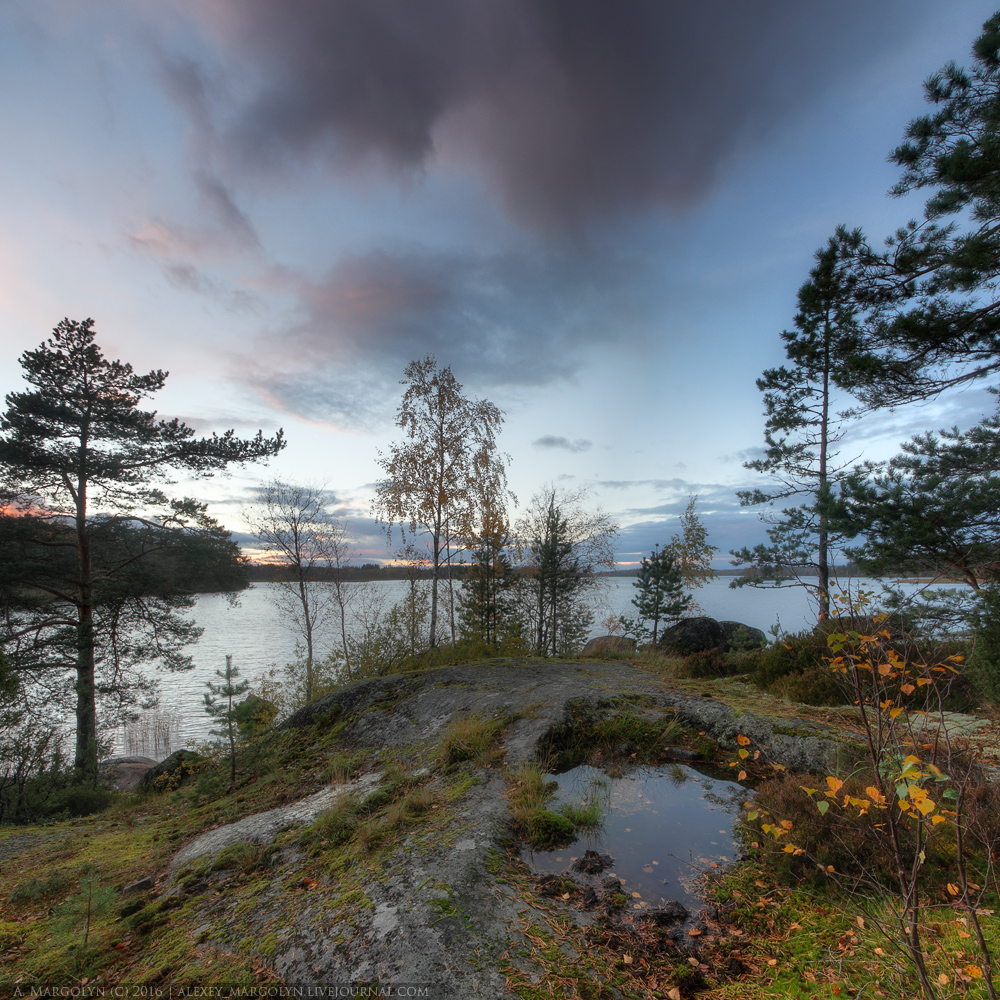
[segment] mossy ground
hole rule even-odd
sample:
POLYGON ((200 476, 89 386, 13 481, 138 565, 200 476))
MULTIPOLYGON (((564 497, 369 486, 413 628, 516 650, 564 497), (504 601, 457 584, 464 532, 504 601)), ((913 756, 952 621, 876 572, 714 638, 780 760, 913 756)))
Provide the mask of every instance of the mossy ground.
MULTIPOLYGON (((344 742, 345 721, 274 735, 247 751, 236 790, 225 792, 224 765, 207 769, 189 786, 147 797, 121 796, 111 809, 89 818, 41 827, 0 828, 0 982, 202 985, 210 980, 252 985, 279 981, 272 962, 287 945, 288 927, 306 911, 335 945, 351 948, 370 914, 372 886, 389 884, 421 850, 445 850, 465 835, 464 802, 481 781, 504 765, 500 744, 512 719, 543 717, 549 706, 536 702, 516 713, 492 719, 468 713, 426 747, 373 750, 344 742), (376 770, 384 772, 381 785, 367 803, 356 802, 343 828, 327 816, 305 829, 286 830, 270 848, 233 844, 225 857, 194 862, 152 891, 123 897, 119 888, 154 872, 162 873, 179 846, 204 830, 307 796, 329 782, 376 770)), ((706 1000, 763 1000, 767 998, 884 996, 909 1000, 917 995, 912 974, 878 926, 886 917, 882 902, 837 896, 836 887, 796 886, 756 853, 713 878, 709 915, 679 942, 626 908, 586 909, 580 892, 568 887, 565 899, 539 895, 514 843, 484 853, 481 890, 509 913, 507 950, 473 939, 474 961, 500 970, 513 994, 524 998, 700 996, 706 1000)), ((712 741, 672 725, 671 714, 621 690, 609 693, 599 717, 574 730, 607 767, 624 745, 631 760, 655 760, 667 731, 671 742, 714 754, 712 741)), ((925 937, 932 971, 945 996, 986 996, 981 983, 967 970, 977 962, 959 912, 945 908, 931 912, 925 937)), ((773 716, 789 715, 789 707, 731 678, 672 681, 670 685, 773 716)), ((475 935, 474 923, 451 885, 434 880, 413 887, 413 896, 430 901, 438 919, 457 922, 475 935)), ((795 718, 838 726, 836 711, 795 707, 795 718)), ((1000 950, 995 918, 984 919, 993 948, 1000 950)))

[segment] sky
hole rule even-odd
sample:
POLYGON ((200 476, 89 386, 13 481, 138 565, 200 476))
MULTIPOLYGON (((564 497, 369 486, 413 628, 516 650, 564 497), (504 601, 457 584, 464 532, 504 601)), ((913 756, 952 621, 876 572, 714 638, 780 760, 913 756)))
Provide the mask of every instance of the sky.
MULTIPOLYGON (((761 453, 764 420, 755 378, 784 359, 780 340, 816 252, 840 224, 863 227, 875 243, 921 211, 922 198, 887 198, 898 171, 885 160, 911 119, 925 111, 921 81, 950 60, 968 63, 971 44, 996 3, 895 0, 803 3, 798 0, 420 0, 4 0, 0 13, 0 390, 20 387, 19 354, 38 346, 62 318, 93 318, 105 355, 171 375, 150 406, 203 432, 284 430, 289 446, 273 461, 182 486, 247 543, 242 507, 264 479, 306 482, 332 490, 361 562, 390 555, 369 511, 380 456, 400 434, 394 422, 406 363, 432 353, 475 396, 502 408, 509 483, 522 507, 547 484, 587 491, 620 525, 617 560, 628 565, 671 536, 692 494, 723 566, 729 549, 764 540, 757 510, 740 508, 735 491, 762 484, 743 464, 761 453)), ((886 459, 912 434, 941 426, 968 426, 992 407, 979 387, 914 408, 876 414, 851 428, 843 456, 886 459)))

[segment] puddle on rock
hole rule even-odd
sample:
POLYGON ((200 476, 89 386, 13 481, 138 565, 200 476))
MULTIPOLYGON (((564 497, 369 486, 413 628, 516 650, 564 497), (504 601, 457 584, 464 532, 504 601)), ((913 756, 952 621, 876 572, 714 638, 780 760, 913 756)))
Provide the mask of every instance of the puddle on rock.
POLYGON ((701 873, 735 861, 739 850, 732 834, 738 806, 746 797, 746 789, 733 782, 707 776, 685 765, 640 767, 620 777, 613 777, 585 764, 562 774, 545 776, 545 781, 557 781, 559 788, 549 807, 558 813, 564 807, 598 803, 601 808, 601 823, 562 850, 534 851, 526 847, 521 855, 537 875, 569 875, 578 883, 593 886, 599 895, 609 890, 614 876, 634 909, 655 909, 670 901, 679 901, 695 915, 705 904, 697 886, 701 873), (611 856, 613 863, 598 873, 582 873, 576 865, 588 850, 611 856))

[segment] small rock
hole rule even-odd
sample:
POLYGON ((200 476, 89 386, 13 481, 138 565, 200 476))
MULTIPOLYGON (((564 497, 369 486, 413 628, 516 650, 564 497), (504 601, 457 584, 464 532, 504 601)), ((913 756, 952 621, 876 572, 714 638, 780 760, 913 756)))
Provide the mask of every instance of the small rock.
POLYGON ((547 896, 553 896, 561 893, 562 889, 560 876, 553 874, 547 874, 539 877, 535 883, 536 890, 542 895, 547 896))
POLYGON ((149 890, 153 888, 154 884, 154 876, 150 875, 136 881, 126 886, 121 890, 122 895, 126 895, 149 890))
POLYGON ((589 874, 598 874, 614 865, 614 859, 608 854, 600 854, 593 850, 588 849, 583 856, 576 861, 572 866, 575 870, 589 874))
POLYGON ((695 751, 690 750, 686 748, 677 746, 669 746, 662 749, 662 756, 667 759, 683 761, 693 761, 701 759, 701 755, 695 751))

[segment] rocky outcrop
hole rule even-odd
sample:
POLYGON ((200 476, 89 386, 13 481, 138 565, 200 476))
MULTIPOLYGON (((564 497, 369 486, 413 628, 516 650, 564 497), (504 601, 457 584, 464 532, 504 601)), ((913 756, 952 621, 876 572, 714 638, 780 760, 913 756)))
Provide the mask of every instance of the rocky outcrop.
POLYGON ((161 762, 150 768, 141 776, 137 786, 139 791, 165 790, 175 788, 190 780, 197 771, 201 761, 205 759, 200 755, 188 750, 181 749, 176 751, 161 762))
POLYGON ((682 620, 664 632, 658 643, 658 648, 663 652, 681 655, 717 650, 721 652, 742 651, 758 648, 766 644, 766 635, 759 629, 734 621, 720 621, 707 617, 696 617, 682 620))
POLYGON ((621 636, 606 635, 591 639, 586 645, 581 653, 581 657, 598 657, 608 654, 616 654, 620 653, 631 654, 636 650, 636 640, 621 636))
POLYGON ((696 617, 682 620, 664 632, 658 642, 658 648, 663 652, 683 655, 710 650, 718 649, 724 641, 724 635, 720 622, 708 617, 696 617))
POLYGON ((135 790, 143 777, 149 770, 157 765, 157 761, 152 758, 141 756, 122 756, 104 760, 99 763, 98 770, 99 777, 110 787, 122 791, 129 792, 135 790))
MULTIPOLYGON (((337 744, 368 764, 354 783, 327 787, 292 805, 269 810, 205 832, 180 849, 172 862, 169 893, 179 899, 191 882, 212 887, 205 904, 220 927, 206 938, 211 946, 229 950, 239 941, 272 941, 261 958, 287 983, 386 981, 444 983, 452 996, 509 997, 502 966, 521 961, 512 954, 527 907, 537 906, 516 884, 495 876, 498 839, 511 836, 506 780, 495 765, 478 770, 475 782, 429 828, 401 834, 394 847, 389 841, 377 867, 353 866, 350 899, 342 887, 347 869, 329 872, 306 855, 302 833, 280 840, 285 830, 312 823, 348 793, 359 799, 390 786, 377 766, 382 749, 393 748, 393 762, 409 762, 431 793, 445 789, 434 751, 454 721, 471 716, 486 719, 515 717, 504 734, 505 763, 512 769, 547 755, 557 733, 570 738, 580 720, 618 713, 665 723, 673 706, 680 720, 735 749, 738 735, 751 736, 763 759, 802 764, 809 756, 826 762, 837 746, 822 733, 804 742, 775 732, 778 723, 735 711, 711 700, 682 696, 660 677, 624 662, 496 661, 356 682, 312 703, 287 727, 338 727, 337 744), (252 906, 234 916, 222 851, 242 843, 274 846, 265 864, 272 869, 252 906)), ((613 859, 589 850, 579 860, 566 857, 567 872, 538 879, 539 913, 546 913, 552 898, 580 900, 563 911, 583 933, 601 899, 622 896, 622 882, 607 870, 613 859), (567 877, 577 886, 567 891, 567 877)), ((678 932, 694 916, 678 901, 664 901, 644 915, 647 921, 678 932)))

